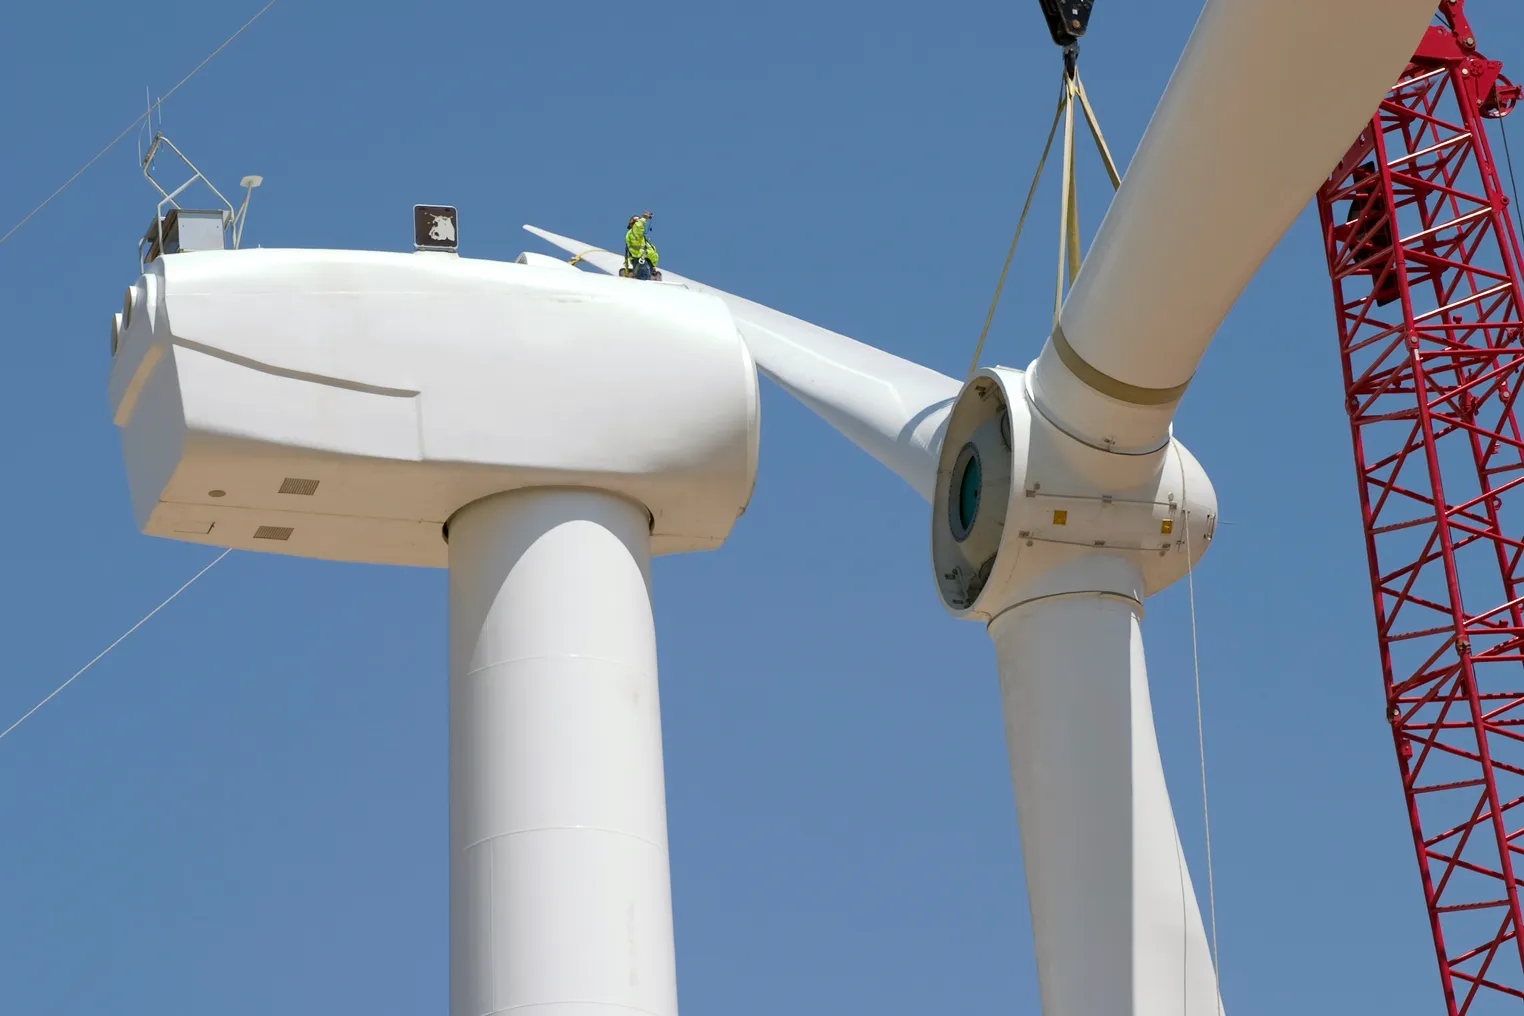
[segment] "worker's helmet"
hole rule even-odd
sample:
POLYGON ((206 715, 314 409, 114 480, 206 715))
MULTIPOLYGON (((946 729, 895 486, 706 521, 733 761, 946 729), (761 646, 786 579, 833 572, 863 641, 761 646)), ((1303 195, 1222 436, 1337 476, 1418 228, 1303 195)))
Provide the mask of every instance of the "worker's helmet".
POLYGON ((627 225, 627 229, 632 228, 637 221, 643 217, 639 215, 635 215, 631 217, 627 225))

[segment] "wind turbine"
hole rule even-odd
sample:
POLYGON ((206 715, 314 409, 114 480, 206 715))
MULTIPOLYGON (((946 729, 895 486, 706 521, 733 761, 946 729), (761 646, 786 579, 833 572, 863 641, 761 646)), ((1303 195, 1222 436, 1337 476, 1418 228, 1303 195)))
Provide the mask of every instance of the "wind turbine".
MULTIPOLYGON (((1011 773, 1017 804, 1043 1009, 1046 1016, 1175 1016, 1220 1010, 1214 965, 1176 831, 1154 731, 1139 623, 1144 599, 1184 576, 1212 539, 1217 499, 1204 470, 1172 434, 1171 422, 1202 355, 1233 303, 1402 71, 1435 8, 1430 0, 1208 0, 1047 342, 1028 369, 981 368, 966 383, 778 312, 666 271, 668 282, 717 295, 729 305, 762 371, 930 501, 934 577, 945 607, 956 616, 985 623, 995 644, 1011 773)), ((619 256, 533 227, 526 228, 604 271, 616 271, 619 256)))
POLYGON ((655 642, 649 586, 651 556, 717 548, 747 505, 755 478, 759 422, 756 368, 722 301, 674 287, 592 276, 541 254, 502 264, 428 250, 412 254, 340 250, 233 250, 188 248, 173 222, 153 231, 161 243, 113 320, 110 404, 121 435, 134 511, 143 532, 191 542, 333 560, 449 568, 450 1011, 457 1016, 507 1012, 552 1015, 678 1014, 655 642))

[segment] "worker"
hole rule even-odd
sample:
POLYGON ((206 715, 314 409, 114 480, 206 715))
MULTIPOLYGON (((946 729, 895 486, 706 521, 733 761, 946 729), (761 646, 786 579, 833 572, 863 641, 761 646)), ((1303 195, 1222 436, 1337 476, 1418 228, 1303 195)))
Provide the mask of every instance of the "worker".
POLYGON ((647 234, 652 214, 649 210, 630 218, 625 239, 625 276, 645 280, 661 280, 661 273, 657 271, 658 255, 656 248, 650 243, 647 234))

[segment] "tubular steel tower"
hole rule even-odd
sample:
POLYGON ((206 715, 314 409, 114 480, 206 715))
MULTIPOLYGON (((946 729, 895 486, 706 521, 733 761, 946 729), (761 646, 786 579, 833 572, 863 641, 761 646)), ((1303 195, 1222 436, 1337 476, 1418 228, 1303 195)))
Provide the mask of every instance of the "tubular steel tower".
POLYGON ((1480 55, 1461 0, 1445 0, 1406 71, 1319 193, 1318 202, 1334 295, 1388 710, 1449 1014, 1490 1013, 1524 995, 1524 925, 1519 877, 1524 871, 1524 491, 1524 445, 1514 405, 1524 387, 1524 329, 1519 244, 1484 126, 1510 112, 1521 95, 1495 62, 1480 55))

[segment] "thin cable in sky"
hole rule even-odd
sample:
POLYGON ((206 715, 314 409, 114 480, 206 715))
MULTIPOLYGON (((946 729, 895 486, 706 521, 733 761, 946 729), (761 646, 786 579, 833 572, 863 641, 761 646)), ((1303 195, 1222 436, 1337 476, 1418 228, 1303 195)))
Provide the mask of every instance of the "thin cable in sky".
POLYGON ((277 0, 269 0, 262 8, 167 92, 153 103, 118 135, 45 199, 0 238, 1 246, 13 235, 145 120, 151 116, 154 110, 194 76, 274 5, 277 0))
POLYGON ((96 663, 137 630, 227 556, 232 551, 229 547, 198 572, 168 597, 104 649, 31 709, 2 732, 0 732, 0 739, 4 738, 18 727, 87 671, 96 663))
POLYGON ((1524 205, 1520 204, 1518 187, 1514 172, 1511 151, 1509 147, 1505 123, 1499 118, 1499 124, 1504 144, 1506 160, 1513 192, 1515 211, 1518 218, 1521 233, 1519 241, 1524 242, 1524 205))

